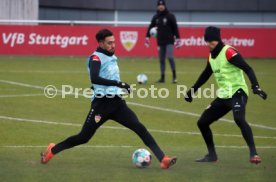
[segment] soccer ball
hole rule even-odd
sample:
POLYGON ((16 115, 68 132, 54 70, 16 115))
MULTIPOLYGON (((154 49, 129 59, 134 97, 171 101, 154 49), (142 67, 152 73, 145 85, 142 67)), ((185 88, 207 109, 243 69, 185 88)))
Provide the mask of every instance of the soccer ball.
POLYGON ((135 166, 139 168, 143 168, 148 167, 151 163, 152 156, 151 155, 149 151, 145 149, 138 149, 135 151, 134 152, 132 156, 132 161, 135 166))
POLYGON ((139 74, 137 77, 137 82, 140 84, 145 84, 146 83, 148 79, 146 75, 144 74, 139 74))
POLYGON ((157 32, 158 34, 157 29, 157 27, 154 27, 150 29, 150 36, 153 37, 157 37, 157 32))

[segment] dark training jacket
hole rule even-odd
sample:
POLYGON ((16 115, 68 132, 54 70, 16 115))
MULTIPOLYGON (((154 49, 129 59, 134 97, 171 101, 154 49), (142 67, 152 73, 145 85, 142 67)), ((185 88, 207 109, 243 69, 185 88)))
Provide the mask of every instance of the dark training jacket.
POLYGON ((157 38, 157 42, 159 46, 162 45, 174 44, 174 42, 175 38, 179 39, 180 38, 177 24, 175 16, 167 10, 167 7, 163 12, 157 11, 157 12, 153 17, 147 31, 146 37, 150 37, 150 33, 149 32, 152 27, 157 27, 157 31, 158 33, 157 38))

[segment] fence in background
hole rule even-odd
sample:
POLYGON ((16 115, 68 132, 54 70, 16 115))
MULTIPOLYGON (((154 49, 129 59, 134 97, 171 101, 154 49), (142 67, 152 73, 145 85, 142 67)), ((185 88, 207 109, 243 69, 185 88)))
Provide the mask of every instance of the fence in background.
MULTIPOLYGON (((113 31, 117 41, 116 48, 116 55, 120 56, 141 57, 146 57, 157 56, 157 47, 155 38, 151 38, 151 43, 149 48, 144 47, 144 40, 146 33, 148 22, 120 22, 108 21, 104 22, 92 21, 52 21, 22 20, 0 20, 0 55, 47 55, 51 56, 55 55, 66 56, 86 56, 95 50, 97 43, 94 37, 97 31, 103 28, 108 28, 113 31)), ((276 23, 246 23, 224 22, 179 22, 181 38, 183 46, 179 49, 174 50, 177 57, 208 57, 208 50, 203 39, 204 27, 212 25, 221 27, 221 31, 224 42, 233 46, 239 50, 244 57, 257 58, 276 58, 276 52, 273 45, 276 41, 276 23)))
MULTIPOLYGON (((67 20, 0 20, 0 24, 6 24, 4 25, 11 24, 22 24, 26 25, 31 24, 45 24, 50 25, 54 24, 67 25, 101 25, 120 26, 124 25, 129 26, 146 26, 151 22, 143 21, 87 21, 67 20)), ((234 27, 276 27, 276 22, 178 22, 177 24, 180 26, 198 26, 196 27, 208 26, 213 25, 213 26, 234 27)))

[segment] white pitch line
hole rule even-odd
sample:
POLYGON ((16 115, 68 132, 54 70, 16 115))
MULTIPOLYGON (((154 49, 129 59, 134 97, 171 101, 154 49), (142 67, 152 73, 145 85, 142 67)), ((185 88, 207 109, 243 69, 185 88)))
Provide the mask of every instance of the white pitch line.
MULTIPOLYGON (((87 71, 77 71, 71 70, 73 71, 63 70, 54 71, 48 70, 49 71, 41 70, 29 70, 25 71, 17 70, 11 70, 9 71, 0 71, 0 73, 29 73, 46 74, 81 74, 79 73, 84 74, 88 74, 87 71)), ((160 72, 150 71, 142 71, 146 74, 160 74, 160 72)), ((176 72, 179 74, 198 74, 198 72, 176 72)), ((136 74, 136 73, 128 71, 123 71, 119 73, 126 74, 136 74)))
MULTIPOLYGON (((51 121, 37 120, 21 118, 17 118, 6 116, 0 116, 0 121, 1 119, 5 120, 9 120, 21 122, 26 122, 44 124, 60 125, 67 126, 73 126, 80 127, 83 125, 79 124, 70 123, 58 122, 51 121)), ((200 135, 202 134, 198 132, 180 131, 175 131, 163 130, 151 129, 147 129, 151 132, 160 133, 173 134, 177 134, 196 135, 200 135)), ((102 126, 100 127, 105 129, 124 130, 128 130, 128 129, 124 127, 108 126, 102 126)), ((231 137, 237 137, 241 138, 242 137, 241 135, 225 134, 214 134, 214 136, 231 137)), ((264 136, 254 136, 254 138, 263 139, 276 139, 276 137, 264 136)))
MULTIPOLYGON (((130 148, 137 147, 137 146, 121 145, 115 146, 117 145, 84 145, 82 146, 77 146, 74 148, 130 148)), ((0 146, 0 147, 5 148, 44 148, 48 146, 38 145, 6 145, 4 146, 0 146)))
POLYGON ((0 71, 2 73, 34 73, 49 74, 73 74, 76 73, 74 74, 86 73, 87 75, 87 71, 72 71, 74 70, 70 71, 66 70, 52 71, 36 70, 23 71, 19 70, 11 70, 9 71, 0 71))
MULTIPOLYGON (((76 71, 78 70, 70 70, 72 71, 66 70, 47 70, 48 71, 42 70, 29 70, 25 71, 19 70, 11 70, 7 71, 0 71, 0 73, 28 73, 45 74, 87 74, 87 71, 81 71, 83 70, 76 71)), ((199 72, 185 71, 178 71, 177 74, 199 74, 199 72)), ((160 74, 160 72, 154 71, 143 71, 143 73, 148 74, 160 74)), ((120 71, 120 73, 125 74, 138 74, 133 72, 128 71, 120 71)), ((258 75, 271 75, 271 73, 262 72, 258 72, 258 75)))
POLYGON ((8 84, 20 86, 25 87, 34 88, 39 89, 43 89, 43 91, 45 87, 41 86, 32 85, 18 82, 11 81, 5 80, 0 80, 0 82, 8 84))
MULTIPOLYGON (((219 145, 215 147, 222 148, 230 148, 239 149, 243 148, 244 149, 248 149, 248 146, 229 146, 223 145, 219 145)), ((276 149, 276 146, 256 146, 256 148, 261 149, 276 149)))
MULTIPOLYGON (((139 146, 120 145, 119 145, 85 145, 81 146, 77 146, 74 148, 138 148, 139 146)), ((5 146, 0 146, 0 148, 44 148, 48 146, 38 145, 3 145, 5 146)), ((236 149, 248 149, 248 146, 232 146, 220 145, 216 145, 217 148, 221 148, 236 149)), ((255 148, 260 149, 276 149, 276 146, 258 146, 255 148)))
POLYGON ((16 94, 14 95, 0 95, 0 98, 4 98, 17 97, 25 97, 40 96, 44 96, 44 94, 16 94))
MULTIPOLYGON (((202 115, 195 113, 189 112, 178 110, 171 109, 165 108, 154 106, 147 105, 138 103, 130 102, 126 102, 130 105, 138 106, 147 108, 157 110, 165 111, 175 113, 182 114, 195 117, 199 117, 202 115)), ((257 124, 249 123, 249 125, 254 127, 259 128, 271 130, 276 130, 276 128, 274 127, 273 127, 262 125, 257 124)), ((223 118, 219 119, 219 120, 231 123, 235 123, 234 121, 229 119, 223 118)))
POLYGON ((0 119, 17 121, 22 122, 40 123, 47 124, 57 125, 70 126, 75 126, 79 127, 82 125, 80 124, 69 123, 59 122, 48 121, 42 120, 35 120, 31 119, 17 118, 6 116, 0 116, 0 119))
MULTIPOLYGON (((131 102, 127 102, 128 104, 137 106, 151 109, 163 111, 175 113, 187 115, 195 117, 200 117, 200 114, 189 112, 178 110, 171 109, 154 106, 137 103, 131 102)), ((0 82, 9 84, 16 85, 20 86, 33 88, 42 89, 44 90, 45 87, 41 86, 33 85, 17 82, 5 80, 0 80, 0 82)), ((276 127, 267 126, 258 124, 250 123, 248 123, 249 125, 253 127, 265 129, 270 130, 276 130, 276 127)), ((234 123, 234 121, 229 119, 223 118, 222 118, 219 120, 231 123, 234 123)), ((56 90, 60 93, 62 93, 62 90, 56 90)), ((83 94, 79 94, 77 95, 83 96, 83 94)), ((73 93, 70 95, 74 95, 74 93, 73 93)))

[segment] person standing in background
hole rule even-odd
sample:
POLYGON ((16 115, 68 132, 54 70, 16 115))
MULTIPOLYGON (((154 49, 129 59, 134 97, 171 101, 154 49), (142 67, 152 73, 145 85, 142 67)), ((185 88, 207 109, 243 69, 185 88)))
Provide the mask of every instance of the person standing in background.
POLYGON ((176 69, 173 52, 174 46, 177 48, 181 47, 181 42, 178 28, 176 19, 174 15, 167 9, 165 0, 158 0, 157 3, 157 12, 153 17, 147 31, 145 42, 145 46, 149 48, 150 40, 150 32, 151 28, 156 27, 157 27, 157 41, 159 54, 161 77, 157 82, 158 83, 164 83, 165 81, 165 63, 166 57, 168 58, 171 68, 173 77, 172 82, 173 83, 177 83, 176 70, 176 69))

